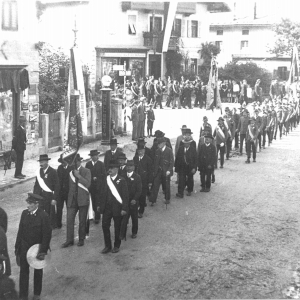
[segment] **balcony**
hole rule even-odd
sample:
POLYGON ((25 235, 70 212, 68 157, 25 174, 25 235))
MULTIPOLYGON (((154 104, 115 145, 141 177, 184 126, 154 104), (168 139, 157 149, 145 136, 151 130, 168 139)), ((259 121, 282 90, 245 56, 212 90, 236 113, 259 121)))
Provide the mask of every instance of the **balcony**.
MULTIPOLYGON (((145 32, 143 33, 144 41, 144 46, 150 49, 154 50, 154 52, 161 52, 163 43, 164 33, 165 32, 162 31, 158 32, 145 32)), ((176 50, 178 45, 178 41, 179 37, 178 34, 172 33, 172 35, 170 38, 168 49, 169 50, 176 50)))

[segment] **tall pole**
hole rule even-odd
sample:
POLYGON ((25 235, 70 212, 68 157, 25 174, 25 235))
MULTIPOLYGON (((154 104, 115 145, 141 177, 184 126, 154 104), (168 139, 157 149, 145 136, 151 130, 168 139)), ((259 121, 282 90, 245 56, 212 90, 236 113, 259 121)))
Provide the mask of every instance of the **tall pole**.
POLYGON ((126 90, 125 86, 126 82, 126 61, 124 61, 124 97, 125 101, 124 110, 124 131, 125 135, 127 131, 126 116, 126 108, 127 104, 126 95, 126 90))

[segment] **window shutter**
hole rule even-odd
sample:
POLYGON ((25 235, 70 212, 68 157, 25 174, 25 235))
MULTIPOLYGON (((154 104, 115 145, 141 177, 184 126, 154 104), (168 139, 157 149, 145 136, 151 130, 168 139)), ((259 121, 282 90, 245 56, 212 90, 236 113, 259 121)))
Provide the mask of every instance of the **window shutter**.
POLYGON ((186 29, 187 31, 186 26, 186 20, 184 19, 182 19, 181 28, 181 37, 186 37, 187 33, 186 35, 186 29))
POLYGON ((191 21, 189 20, 187 20, 187 37, 191 37, 191 21))
POLYGON ((201 23, 202 22, 198 21, 198 36, 196 37, 201 37, 201 30, 200 32, 201 28, 201 23))

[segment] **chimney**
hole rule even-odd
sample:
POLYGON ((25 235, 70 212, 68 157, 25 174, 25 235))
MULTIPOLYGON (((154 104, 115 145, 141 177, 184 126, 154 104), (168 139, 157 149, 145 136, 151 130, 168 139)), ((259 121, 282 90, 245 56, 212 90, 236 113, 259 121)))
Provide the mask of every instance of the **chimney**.
POLYGON ((236 19, 236 2, 234 2, 233 15, 233 21, 237 20, 236 19))
POLYGON ((257 19, 257 11, 256 2, 254 2, 254 20, 257 19))

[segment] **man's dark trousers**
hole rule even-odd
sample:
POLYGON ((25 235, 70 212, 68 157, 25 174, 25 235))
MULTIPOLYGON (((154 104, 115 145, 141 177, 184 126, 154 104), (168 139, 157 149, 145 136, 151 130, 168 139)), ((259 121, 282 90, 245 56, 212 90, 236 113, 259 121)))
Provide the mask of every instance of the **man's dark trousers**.
POLYGON ((122 216, 113 216, 113 214, 110 208, 106 207, 103 214, 102 221, 102 226, 104 237, 105 243, 105 247, 110 248, 112 248, 111 239, 110 229, 111 223, 111 219, 115 220, 114 221, 115 236, 114 247, 115 247, 119 248, 121 244, 120 235, 121 224, 122 220, 122 216))
POLYGON ((217 144, 217 158, 218 156, 219 151, 220 153, 220 165, 223 166, 224 164, 225 147, 225 145, 223 146, 219 146, 221 145, 217 144))
POLYGON ((23 164, 24 160, 24 151, 16 151, 16 157, 17 155, 16 163, 16 167, 14 176, 18 176, 21 175, 22 171, 23 164))
POLYGON ((187 185, 187 190, 188 192, 192 192, 194 189, 194 185, 193 174, 187 170, 178 173, 178 192, 181 196, 182 195, 184 194, 184 190, 187 185))
POLYGON ((157 199, 158 192, 160 187, 160 184, 162 184, 162 188, 165 193, 165 200, 170 200, 170 176, 168 176, 164 175, 161 169, 159 169, 158 173, 154 179, 153 187, 152 188, 152 192, 150 198, 155 203, 157 199))
POLYGON ((132 235, 137 234, 138 230, 138 208, 136 204, 135 205, 131 205, 130 203, 129 210, 129 220, 131 216, 132 224, 132 235))
POLYGON ((208 169, 207 167, 203 167, 205 168, 201 171, 200 172, 200 176, 202 188, 210 189, 211 185, 211 177, 213 170, 214 169, 208 169))
POLYGON ((246 134, 240 134, 240 154, 244 153, 243 152, 243 143, 246 137, 246 134))
POLYGON ((251 157, 251 149, 252 147, 253 158, 255 161, 256 157, 256 143, 252 141, 248 140, 249 141, 246 141, 247 154, 247 158, 250 159, 251 157))
POLYGON ((237 131, 235 134, 235 148, 238 149, 239 135, 237 131))
POLYGON ((228 138, 226 142, 226 158, 229 158, 229 155, 232 148, 232 139, 230 138, 228 138))
POLYGON ((67 201, 68 195, 67 195, 63 197, 61 196, 60 196, 57 202, 57 209, 56 220, 56 224, 58 227, 62 227, 62 218, 64 203, 67 205, 67 201))
MULTIPOLYGON (((29 265, 27 261, 27 257, 26 257, 28 249, 29 248, 24 245, 21 246, 20 255, 20 277, 19 275, 20 290, 19 292, 20 298, 24 298, 28 297, 29 279, 29 265)), ((34 295, 40 295, 42 290, 43 269, 34 269, 34 295)))
POLYGON ((143 183, 142 184, 142 192, 140 197, 139 198, 139 207, 138 212, 141 214, 145 213, 144 212, 144 211, 146 204, 146 198, 148 191, 148 185, 147 185, 143 183))
POLYGON ((98 212, 97 207, 97 196, 99 196, 99 191, 92 191, 91 193, 90 191, 92 203, 93 209, 95 216, 95 221, 99 221, 100 219, 100 212, 98 212))

